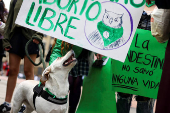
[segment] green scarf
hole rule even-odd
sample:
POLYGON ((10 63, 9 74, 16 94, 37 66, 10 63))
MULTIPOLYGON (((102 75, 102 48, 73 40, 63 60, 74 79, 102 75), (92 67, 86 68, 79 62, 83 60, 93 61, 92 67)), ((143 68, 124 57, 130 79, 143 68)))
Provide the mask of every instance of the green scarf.
POLYGON ((151 4, 146 3, 147 8, 148 7, 152 7, 151 6, 155 5, 155 1, 151 1, 151 4))
POLYGON ((119 28, 112 28, 108 26, 107 26, 101 21, 100 21, 97 26, 98 29, 103 39, 104 45, 105 47, 109 45, 119 39, 123 36, 123 30, 124 32, 123 27, 119 28), (103 33, 107 31, 109 33, 109 37, 107 38, 106 39, 103 35, 103 33))

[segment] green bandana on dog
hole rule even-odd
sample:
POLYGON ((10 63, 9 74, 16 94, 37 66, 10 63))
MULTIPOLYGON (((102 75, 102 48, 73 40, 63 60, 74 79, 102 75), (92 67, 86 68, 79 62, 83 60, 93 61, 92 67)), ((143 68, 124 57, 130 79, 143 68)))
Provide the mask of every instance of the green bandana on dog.
POLYGON ((119 28, 112 28, 108 26, 107 26, 101 21, 100 21, 97 26, 98 29, 103 39, 104 45, 105 47, 111 44, 122 37, 123 35, 123 27, 119 28), (107 37, 105 36, 104 35, 104 34, 109 35, 107 37))

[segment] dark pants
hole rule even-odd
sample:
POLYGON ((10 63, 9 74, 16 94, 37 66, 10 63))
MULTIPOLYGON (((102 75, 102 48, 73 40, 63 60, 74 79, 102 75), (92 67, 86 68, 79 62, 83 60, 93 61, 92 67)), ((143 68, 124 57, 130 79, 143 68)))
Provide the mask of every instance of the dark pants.
MULTIPOLYGON (((130 110, 132 98, 133 95, 130 94, 118 93, 117 98, 117 105, 116 103, 117 107, 117 113, 130 113, 130 110)), ((139 113, 153 113, 153 110, 155 99, 152 99, 140 96, 136 96, 137 106, 136 112, 139 113)))
POLYGON ((170 95, 169 97, 170 93, 170 41, 169 39, 168 44, 166 50, 165 56, 165 60, 163 70, 161 81, 160 83, 158 95, 156 109, 156 113, 170 113, 170 103, 169 105, 170 99, 170 95))
POLYGON ((82 81, 82 76, 72 77, 74 76, 69 76, 69 80, 70 88, 69 86, 70 91, 69 98, 69 112, 67 113, 75 113, 76 111, 77 106, 80 98, 81 91, 81 87, 83 80, 82 81))

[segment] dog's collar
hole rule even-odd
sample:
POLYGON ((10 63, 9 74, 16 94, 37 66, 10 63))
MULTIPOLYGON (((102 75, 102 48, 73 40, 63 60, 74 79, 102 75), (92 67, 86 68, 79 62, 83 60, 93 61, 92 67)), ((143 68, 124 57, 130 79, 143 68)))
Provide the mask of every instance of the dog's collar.
POLYGON ((36 110, 35 104, 35 100, 37 96, 40 96, 44 99, 55 104, 57 104, 62 105, 67 103, 67 96, 64 98, 58 98, 47 89, 46 90, 48 91, 44 91, 43 88, 44 86, 41 84, 37 85, 36 85, 33 90, 34 94, 33 97, 33 101, 34 107, 36 110))
MULTIPOLYGON (((53 98, 57 97, 52 93, 50 92, 48 88, 45 88, 45 91, 49 93, 49 94, 53 96, 53 98)), ((38 87, 42 87, 40 86, 44 87, 44 85, 40 82, 39 81, 38 87)), ((64 99, 68 97, 68 95, 66 95, 65 98, 57 98, 60 99, 64 99)))
MULTIPOLYGON (((45 91, 48 93, 52 96, 54 97, 52 98, 57 98, 53 93, 50 92, 48 88, 45 88, 45 91)), ((65 98, 58 98, 59 99, 67 99, 68 95, 66 95, 65 98)))
POLYGON ((42 98, 46 100, 55 104, 57 104, 62 105, 67 103, 67 97, 65 98, 58 98, 53 96, 46 91, 43 91, 41 95, 42 98))

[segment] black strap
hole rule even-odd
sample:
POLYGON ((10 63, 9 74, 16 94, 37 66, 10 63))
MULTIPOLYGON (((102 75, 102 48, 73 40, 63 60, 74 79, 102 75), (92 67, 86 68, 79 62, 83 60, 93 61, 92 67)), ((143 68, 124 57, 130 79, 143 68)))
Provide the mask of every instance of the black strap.
POLYGON ((39 87, 39 84, 37 85, 33 88, 34 95, 33 96, 33 100, 34 108, 36 109, 35 105, 35 101, 36 97, 41 95, 43 91, 43 87, 44 87, 41 83, 39 87))
POLYGON ((33 90, 34 93, 33 98, 33 102, 35 110, 36 110, 35 101, 36 97, 39 96, 40 96, 44 99, 50 102, 55 104, 62 105, 67 103, 67 98, 61 98, 63 99, 59 98, 56 98, 55 96, 55 98, 47 92, 43 90, 44 85, 43 87, 42 83, 40 86, 38 85, 35 86, 33 90))
POLYGON ((47 92, 45 91, 43 91, 41 95, 41 97, 48 101, 53 103, 56 104, 62 105, 67 103, 67 98, 62 99, 58 98, 55 97, 55 98, 47 92))
POLYGON ((34 93, 33 98, 33 102, 35 110, 36 110, 35 101, 36 98, 38 94, 35 92, 34 93))

